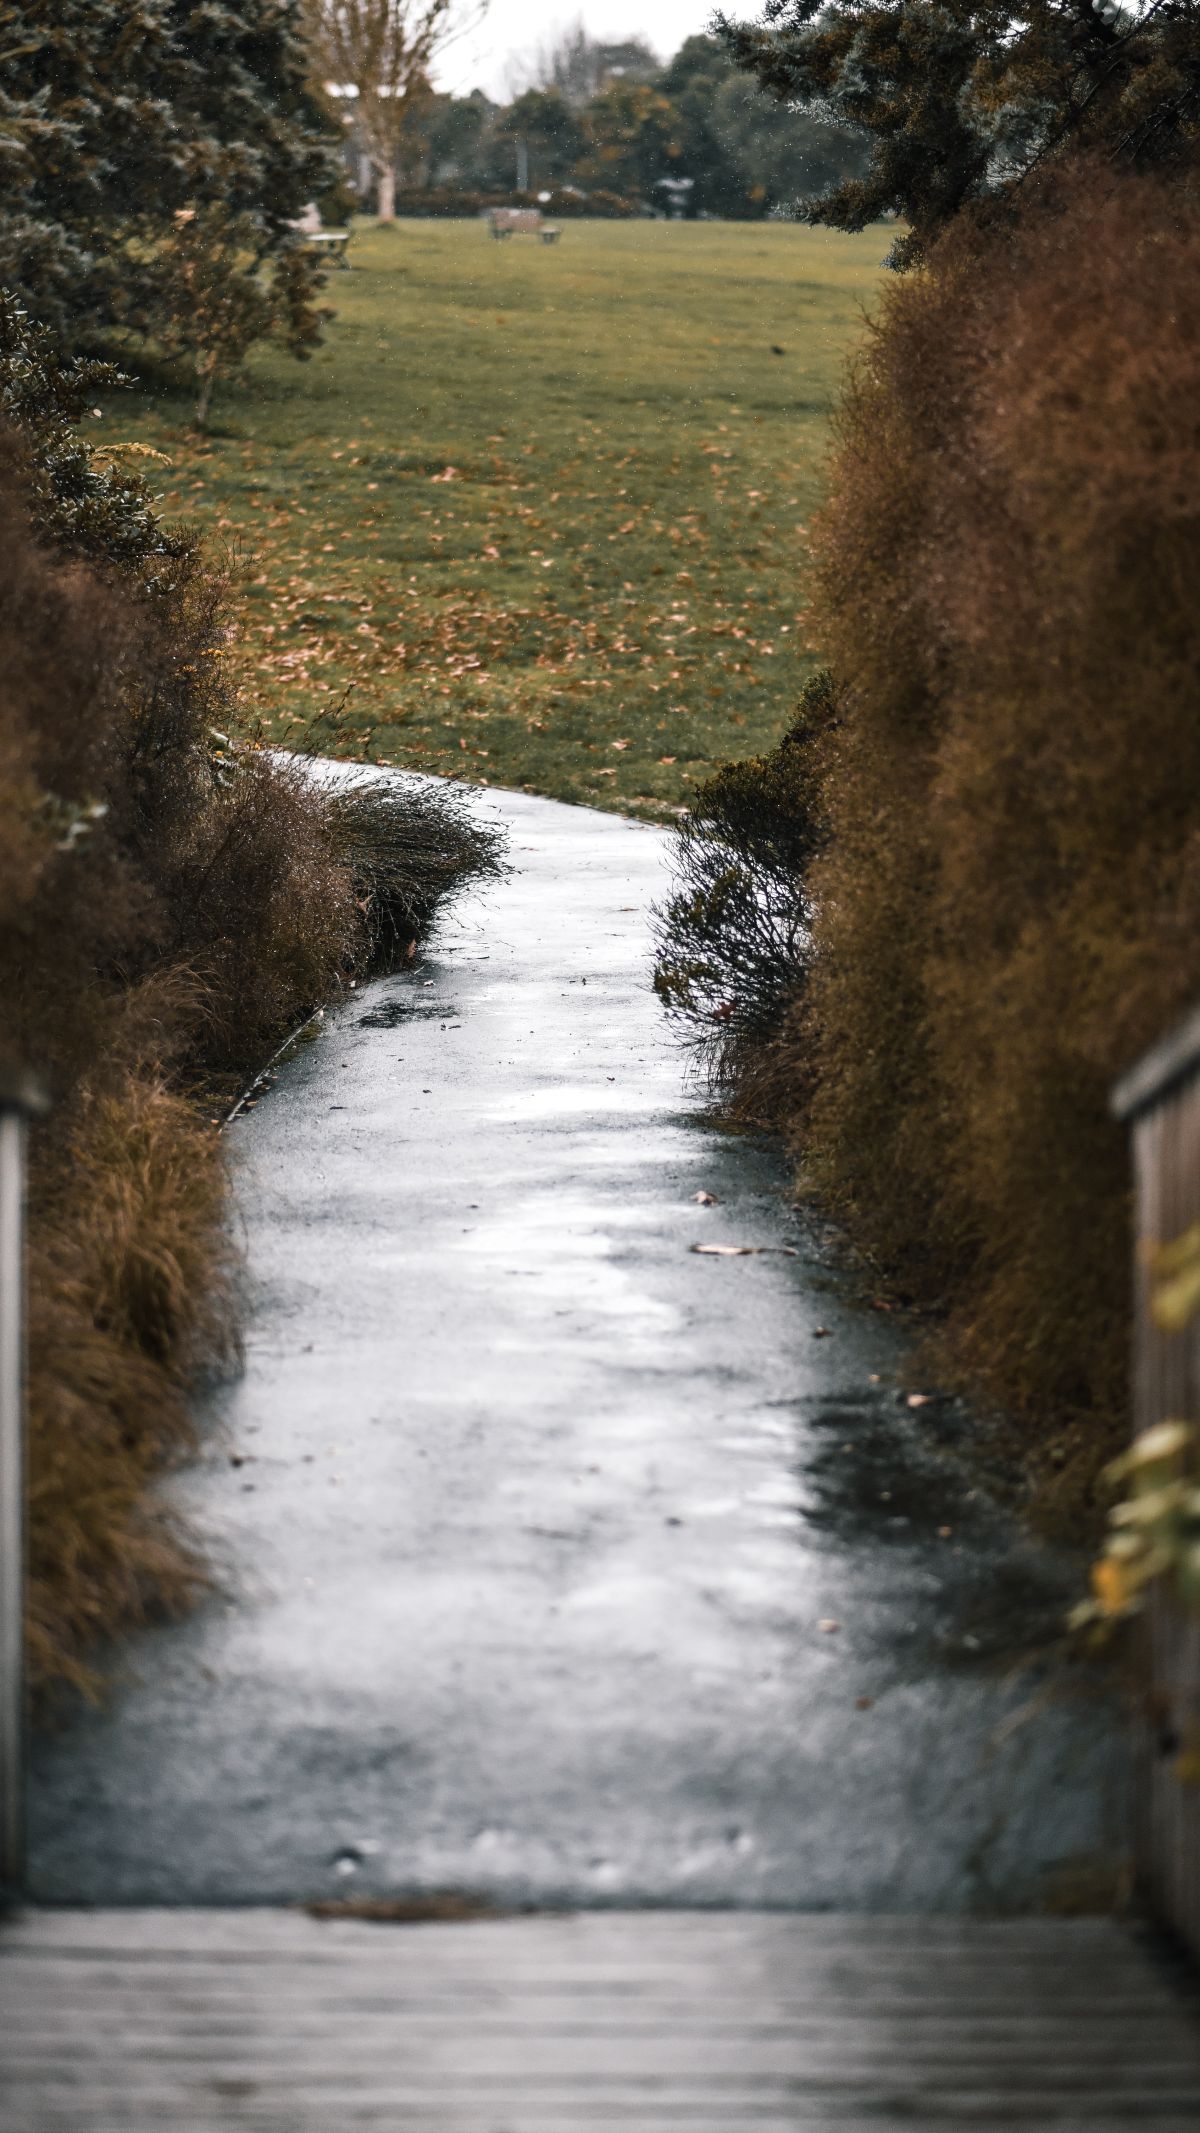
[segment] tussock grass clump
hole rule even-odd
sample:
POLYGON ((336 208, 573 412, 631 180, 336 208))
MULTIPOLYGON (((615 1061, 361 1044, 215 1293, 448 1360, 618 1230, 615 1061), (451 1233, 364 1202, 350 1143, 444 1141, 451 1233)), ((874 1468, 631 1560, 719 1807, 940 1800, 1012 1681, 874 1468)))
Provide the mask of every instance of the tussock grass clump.
POLYGON ((469 879, 497 874, 501 867, 499 835, 471 818, 458 791, 428 783, 401 786, 392 781, 360 780, 328 794, 324 826, 332 849, 349 874, 364 921, 364 953, 369 965, 385 964, 406 953, 433 918, 469 879))
POLYGON ((162 1503, 145 1495, 156 1473, 194 1443, 188 1393, 199 1371, 228 1361, 236 1339, 231 1262, 224 1219, 226 1180, 219 1137, 201 1125, 193 1104, 145 1075, 132 1074, 102 1097, 81 1094, 72 1129, 37 1150, 30 1272, 29 1426, 30 1472, 29 1658, 38 1685, 61 1679, 87 1690, 94 1678, 83 1654, 100 1634, 184 1607, 203 1583, 203 1565, 162 1503))
POLYGON ((185 535, 164 532, 140 482, 96 467, 72 428, 95 377, 90 366, 58 366, 12 306, 0 306, 0 602, 0 993, 5 1003, 2 1058, 32 1068, 47 1085, 54 1109, 31 1137, 30 1646, 35 1682, 89 1684, 87 1645, 94 1636, 188 1601, 201 1567, 148 1483, 193 1441, 188 1396, 198 1377, 235 1354, 236 1326, 221 1144, 211 1122, 212 1099, 260 1063, 266 1049, 324 998, 414 938, 465 874, 497 868, 497 837, 471 823, 452 798, 406 789, 331 795, 308 768, 225 740, 237 705, 227 663, 224 589, 185 535))
POLYGON ((777 1066, 790 1073, 794 1052, 780 1053, 784 1031, 798 1024, 811 960, 813 914, 807 884, 811 862, 825 841, 816 747, 837 716, 830 675, 821 672, 805 687, 797 721, 771 754, 725 765, 701 787, 676 836, 673 894, 656 914, 657 952, 655 991, 685 1034, 696 1064, 742 1118, 773 1113, 790 1089, 774 1087, 777 1066))

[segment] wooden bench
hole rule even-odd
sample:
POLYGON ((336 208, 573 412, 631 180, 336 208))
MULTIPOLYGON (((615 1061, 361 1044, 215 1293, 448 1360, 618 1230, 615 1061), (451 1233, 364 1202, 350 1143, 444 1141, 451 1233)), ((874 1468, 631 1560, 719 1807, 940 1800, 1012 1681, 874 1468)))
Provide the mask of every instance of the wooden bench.
POLYGON ((553 243, 561 235, 558 227, 546 223, 539 208, 493 208, 488 211, 487 219, 492 237, 496 239, 506 238, 513 233, 537 235, 543 243, 553 243))

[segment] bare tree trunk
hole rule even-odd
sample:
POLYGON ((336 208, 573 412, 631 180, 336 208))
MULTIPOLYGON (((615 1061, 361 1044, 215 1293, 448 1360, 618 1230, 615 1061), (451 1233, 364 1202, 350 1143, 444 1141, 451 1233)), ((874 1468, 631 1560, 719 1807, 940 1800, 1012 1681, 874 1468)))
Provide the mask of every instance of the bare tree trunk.
POLYGON ((195 412, 195 421, 198 428, 203 430, 206 426, 215 380, 215 368, 198 369, 199 390, 195 412))
POLYGON ((395 218, 396 169, 394 163, 377 165, 377 218, 382 222, 392 222, 395 218))

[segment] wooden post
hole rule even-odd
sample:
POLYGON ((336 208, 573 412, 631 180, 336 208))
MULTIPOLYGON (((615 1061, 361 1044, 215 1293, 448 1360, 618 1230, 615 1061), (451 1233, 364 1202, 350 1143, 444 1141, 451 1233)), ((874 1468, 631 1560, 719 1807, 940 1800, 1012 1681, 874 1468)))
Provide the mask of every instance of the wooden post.
MULTIPOLYGON (((1200 1221, 1200 1007, 1124 1076, 1113 1091, 1112 1111, 1130 1126, 1133 1150, 1136 1236, 1132 1420, 1138 1433, 1168 1418, 1200 1424, 1200 1318, 1179 1332, 1165 1332, 1154 1322, 1148 1247, 1170 1243, 1200 1221)), ((1200 1955, 1200 1787, 1181 1780, 1182 1758, 1200 1746, 1200 1620, 1183 1610, 1169 1592, 1156 1588, 1149 1595, 1142 1631, 1147 1688, 1137 1728, 1135 1840, 1140 1881, 1158 1916, 1200 1955)))
POLYGON ((0 1887, 19 1891, 25 1877, 25 1810, 26 1698, 24 1656, 24 1588, 25 1584, 24 1245, 25 1140, 28 1121, 45 1110, 45 1099, 32 1078, 18 1071, 0 1070, 0 1887))

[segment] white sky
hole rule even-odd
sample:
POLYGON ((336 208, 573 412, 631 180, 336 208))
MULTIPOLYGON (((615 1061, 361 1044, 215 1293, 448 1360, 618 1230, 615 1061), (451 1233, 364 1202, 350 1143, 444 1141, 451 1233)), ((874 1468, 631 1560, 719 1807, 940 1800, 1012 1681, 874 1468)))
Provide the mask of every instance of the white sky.
MULTIPOLYGON (((716 0, 656 0, 652 8, 637 0, 585 0, 574 6, 570 0, 492 0, 480 27, 453 44, 433 71, 437 87, 461 95, 479 86, 497 99, 509 97, 520 84, 520 60, 581 19, 588 33, 599 40, 642 35, 665 59, 674 52, 687 36, 705 31, 716 0)), ((761 12, 756 5, 729 5, 728 11, 751 19, 761 12)))

